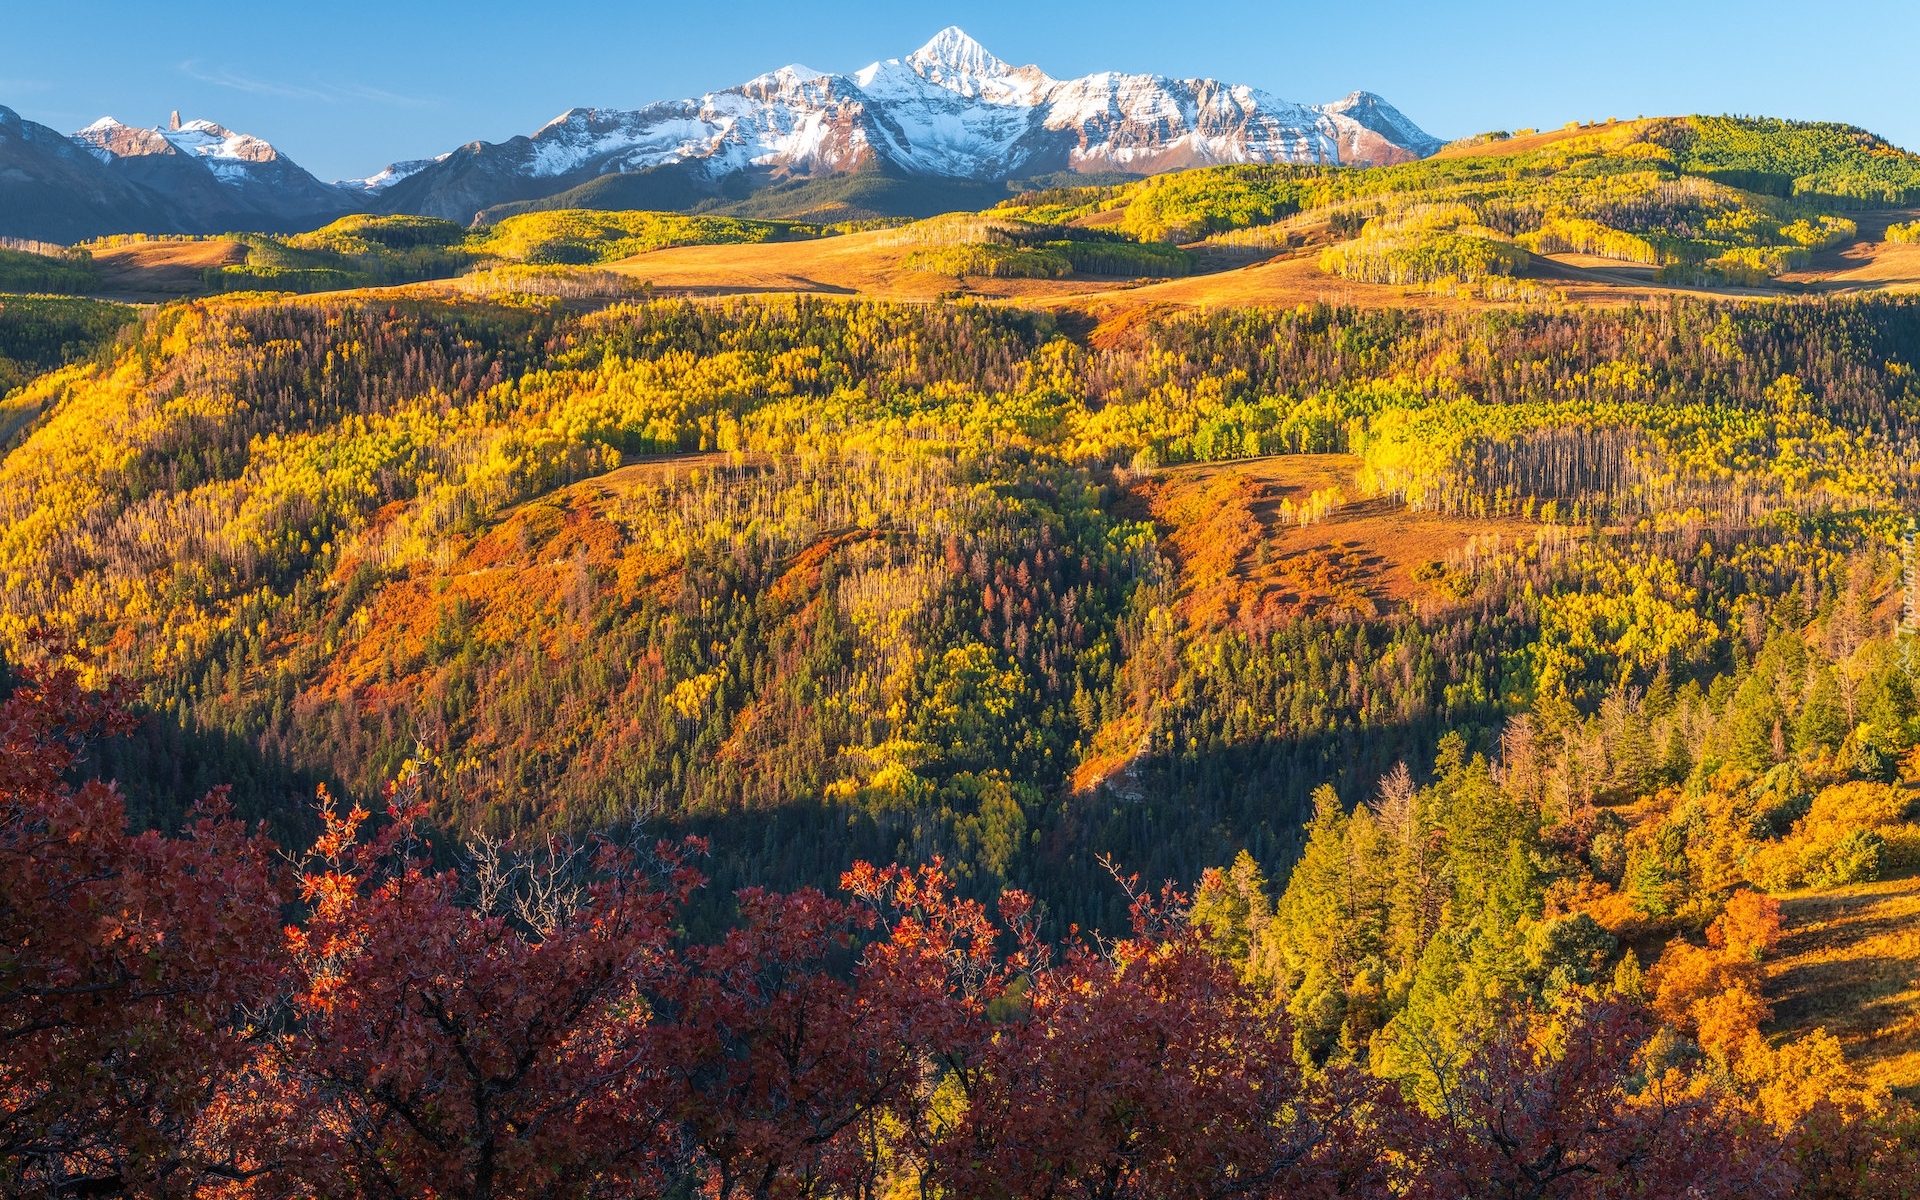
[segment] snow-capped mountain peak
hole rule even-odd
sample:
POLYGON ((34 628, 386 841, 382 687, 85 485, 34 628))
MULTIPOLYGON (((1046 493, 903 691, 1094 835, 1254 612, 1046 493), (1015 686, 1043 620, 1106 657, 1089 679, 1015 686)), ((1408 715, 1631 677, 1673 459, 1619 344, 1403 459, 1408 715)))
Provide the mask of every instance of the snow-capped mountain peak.
POLYGON ((741 86, 747 88, 775 89, 799 85, 826 77, 826 73, 818 71, 799 63, 792 63, 756 77, 741 86))
POLYGON ((73 134, 75 140, 103 161, 159 154, 177 153, 199 159, 217 174, 237 164, 271 163, 280 157, 274 147, 263 139, 231 131, 209 120, 195 120, 173 127, 132 128, 107 115, 73 134))
POLYGON ((157 130, 127 126, 111 116, 104 116, 72 135, 75 142, 103 163, 111 163, 114 159, 145 155, 174 153, 172 146, 157 130))
MULTIPOLYGON (((1108 72, 1058 80, 1034 65, 1014 66, 953 26, 910 53, 846 73, 825 73, 794 62, 728 88, 636 109, 574 107, 530 134, 495 143, 475 141, 436 157, 397 162, 362 179, 322 184, 266 141, 204 119, 138 128, 106 116, 69 136, 54 134, 33 170, 67 181, 72 221, 59 212, 35 228, 66 235, 75 229, 199 232, 308 229, 350 211, 404 212, 470 221, 483 209, 518 202, 694 209, 717 199, 740 199, 764 187, 869 169, 936 185, 850 192, 921 197, 876 204, 924 206, 950 182, 997 185, 1074 172, 1144 174, 1213 164, 1272 163, 1376 164, 1424 157, 1441 144, 1377 95, 1359 91, 1324 106, 1293 103, 1254 88, 1213 80, 1108 72)), ((0 132, 27 124, 0 108, 0 132)))
POLYGON ((250 135, 232 132, 211 121, 193 120, 183 124, 177 129, 155 130, 177 149, 209 160, 256 163, 273 161, 279 156, 273 146, 264 140, 250 135))
POLYGON ((949 27, 903 58, 886 59, 847 74, 823 73, 794 64, 697 98, 656 103, 635 111, 576 107, 525 138, 464 146, 434 164, 403 163, 350 186, 386 208, 470 220, 478 209, 510 201, 542 199, 606 176, 675 169, 673 185, 646 183, 634 197, 673 196, 675 205, 776 181, 816 177, 875 165, 917 176, 994 182, 1064 171, 1149 173, 1219 163, 1370 164, 1420 158, 1440 145, 1378 97, 1358 92, 1324 107, 1291 103, 1249 87, 1211 80, 1105 73, 1058 81, 1036 66, 1011 66, 957 27, 949 27))
POLYGON ((923 78, 964 95, 975 95, 978 82, 1002 79, 1012 73, 1013 68, 989 52, 982 45, 956 26, 949 26, 907 57, 903 63, 923 78))
POLYGON ((183 212, 182 225, 190 228, 303 227, 319 216, 337 215, 353 206, 345 193, 322 183, 282 155, 267 140, 234 131, 210 120, 179 121, 177 117, 166 126, 133 127, 106 116, 73 134, 72 141, 110 169, 183 212))
POLYGON ((432 158, 402 161, 388 166, 371 176, 360 179, 334 181, 334 187, 356 192, 378 193, 450 157, 452 151, 432 158))

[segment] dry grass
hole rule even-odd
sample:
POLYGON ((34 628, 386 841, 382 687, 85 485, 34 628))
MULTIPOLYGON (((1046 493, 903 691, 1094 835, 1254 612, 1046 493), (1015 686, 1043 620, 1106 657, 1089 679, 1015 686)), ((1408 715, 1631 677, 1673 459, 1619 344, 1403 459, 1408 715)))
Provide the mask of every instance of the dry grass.
POLYGON ((1516 539, 1532 533, 1534 525, 1511 517, 1482 520, 1408 511, 1403 505, 1383 499, 1362 499, 1353 481, 1359 459, 1346 455, 1288 455, 1185 467, 1160 472, 1135 486, 1134 501, 1152 516, 1180 573, 1180 617, 1192 627, 1261 629, 1311 613, 1344 609, 1363 616, 1376 616, 1396 606, 1443 607, 1457 601, 1438 585, 1415 580, 1415 569, 1464 548, 1471 537, 1516 539), (1339 487, 1348 501, 1313 525, 1282 524, 1283 503, 1295 509, 1314 492, 1339 487))
MULTIPOLYGON (((1407 308, 1438 311, 1514 306, 1510 303, 1428 295, 1423 289, 1349 281, 1320 272, 1317 254, 1326 242, 1324 227, 1302 227, 1303 246, 1279 253, 1249 252, 1236 248, 1199 248, 1200 275, 1155 282, 1080 275, 1054 280, 951 278, 904 269, 910 249, 880 245, 881 233, 870 233, 804 242, 670 248, 622 260, 610 269, 654 285, 660 293, 709 296, 766 293, 807 293, 927 302, 956 295, 1082 312, 1104 322, 1134 310, 1227 307, 1283 307, 1322 302, 1366 308, 1407 308)), ((1811 272, 1783 279, 1780 287, 1759 289, 1682 287, 1655 283, 1653 269, 1575 254, 1535 257, 1537 282, 1559 293, 1561 303, 1586 306, 1638 304, 1678 293, 1708 293, 1749 297, 1920 284, 1920 247, 1876 242, 1831 254, 1811 272)))
POLYGON ((1622 141, 1628 140, 1653 123, 1651 119, 1629 120, 1570 127, 1539 132, 1474 146, 1445 147, 1433 157, 1440 158, 1462 158, 1527 153, 1565 140, 1611 134, 1619 135, 1622 141))
POLYGON ((903 267, 911 248, 881 245, 885 233, 875 232, 814 241, 720 246, 678 247, 640 255, 612 264, 612 269, 653 284, 657 292, 706 295, 794 292, 926 301, 956 294, 1049 307, 1070 307, 1101 315, 1147 306, 1288 305, 1321 301, 1372 306, 1456 307, 1471 303, 1409 294, 1406 289, 1355 283, 1326 276, 1318 270, 1315 247, 1280 257, 1228 252, 1201 254, 1202 266, 1229 266, 1209 274, 1157 282, 1077 275, 1055 280, 973 278, 956 280, 903 267))
POLYGON ((1788 893, 1781 898, 1787 928, 1777 954, 1766 965, 1766 995, 1775 1007, 1769 1034, 1794 1037, 1821 1026, 1840 1040, 1850 1060, 1874 1082, 1911 1094, 1920 1093, 1920 874, 1910 872, 1896 878, 1825 891, 1788 893))
MULTIPOLYGON (((1083 311, 1102 321, 1136 309, 1293 306, 1323 302, 1370 308, 1457 309, 1513 306, 1510 302, 1426 295, 1423 289, 1361 283, 1327 276, 1318 269, 1319 252, 1335 241, 1322 211, 1283 221, 1288 246, 1267 248, 1205 243, 1192 247, 1200 274, 1156 282, 1078 275, 1056 280, 955 280, 903 268, 909 248, 886 245, 890 235, 880 231, 814 241, 674 248, 638 255, 613 266, 666 292, 709 295, 763 292, 804 292, 926 301, 956 295, 1083 311)), ((1808 267, 1764 288, 1698 287, 1656 283, 1653 268, 1582 255, 1536 256, 1532 277, 1562 303, 1579 306, 1636 304, 1681 293, 1710 293, 1743 298, 1920 287, 1920 245, 1896 245, 1883 240, 1889 221, 1914 219, 1915 212, 1854 213, 1862 238, 1850 247, 1823 253, 1808 267)), ((1515 155, 1581 137, 1611 144, 1631 141, 1649 123, 1639 120, 1555 130, 1442 152, 1444 157, 1515 155)))
POLYGON ((101 294, 110 298, 144 302, 159 302, 185 296, 203 295, 206 290, 202 273, 208 269, 245 262, 248 247, 236 241, 216 240, 188 242, 157 241, 136 243, 95 251, 92 257, 101 277, 101 294))
POLYGON ((1920 244, 1886 242, 1887 225, 1920 219, 1920 209, 1867 211, 1850 214, 1858 224, 1860 238, 1848 246, 1818 254, 1807 268, 1783 276, 1782 281, 1829 293, 1852 294, 1869 291, 1903 292, 1920 290, 1920 244))
POLYGON ((786 292, 868 296, 907 300, 931 300, 957 292, 1002 301, 1058 298, 1114 288, 1114 279, 1078 275, 1058 280, 968 278, 962 281, 904 267, 916 247, 886 244, 891 234, 884 230, 816 240, 742 245, 676 247, 642 254, 611 264, 611 269, 652 284, 657 291, 699 295, 786 292))

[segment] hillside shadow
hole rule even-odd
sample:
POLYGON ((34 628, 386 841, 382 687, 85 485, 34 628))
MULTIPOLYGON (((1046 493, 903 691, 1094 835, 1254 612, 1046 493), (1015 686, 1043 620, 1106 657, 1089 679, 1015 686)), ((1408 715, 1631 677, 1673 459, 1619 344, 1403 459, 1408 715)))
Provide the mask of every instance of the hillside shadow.
POLYGON ((197 802, 218 787, 227 785, 234 814, 249 822, 265 822, 273 838, 285 847, 304 847, 319 830, 312 811, 315 789, 323 777, 294 767, 277 756, 265 754, 254 741, 222 730, 182 725, 167 716, 149 713, 125 736, 101 740, 89 746, 74 775, 81 779, 96 778, 116 782, 125 799, 131 827, 172 832, 182 827, 197 802))

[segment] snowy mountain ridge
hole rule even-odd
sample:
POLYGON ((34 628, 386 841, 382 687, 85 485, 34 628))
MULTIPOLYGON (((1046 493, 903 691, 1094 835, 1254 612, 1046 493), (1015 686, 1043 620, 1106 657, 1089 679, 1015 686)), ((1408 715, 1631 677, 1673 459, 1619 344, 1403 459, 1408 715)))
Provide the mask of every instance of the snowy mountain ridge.
POLYGON ((436 156, 394 163, 364 178, 324 184, 264 140, 203 119, 137 128, 107 116, 67 136, 0 109, 0 199, 0 233, 34 237, 81 237, 114 232, 296 231, 357 211, 421 214, 467 222, 494 206, 569 204, 603 207, 685 209, 738 202, 768 187, 868 170, 918 189, 913 200, 891 200, 901 215, 947 210, 958 184, 975 203, 1006 182, 1064 173, 1145 175, 1187 167, 1240 163, 1382 164, 1424 157, 1441 145, 1387 102, 1365 91, 1325 105, 1298 105, 1254 88, 1211 80, 1106 72, 1065 80, 1002 60, 955 26, 910 53, 841 75, 792 63, 727 89, 635 109, 572 108, 531 134, 496 143, 475 141, 436 156))
POLYGON ((159 205, 178 214, 173 224, 181 231, 208 232, 245 228, 299 229, 351 210, 353 203, 340 189, 319 181, 264 140, 205 120, 179 121, 177 113, 167 126, 133 127, 105 116, 72 135, 72 141, 112 174, 149 193, 159 205))
POLYGON ((1232 163, 1311 163, 1373 165, 1422 158, 1442 144, 1376 95, 1360 91, 1332 104, 1302 106, 1257 89, 1210 80, 1107 72, 1069 80, 1054 79, 1036 66, 1011 66, 955 26, 947 28, 911 54, 838 75, 793 63, 722 91, 630 110, 571 108, 529 136, 497 144, 475 142, 427 164, 396 164, 375 177, 340 185, 365 192, 393 192, 387 204, 465 221, 497 191, 529 198, 548 180, 571 186, 605 176, 684 167, 709 186, 744 172, 769 181, 804 179, 880 164, 915 176, 993 181, 1062 171, 1146 174, 1177 168, 1232 163))

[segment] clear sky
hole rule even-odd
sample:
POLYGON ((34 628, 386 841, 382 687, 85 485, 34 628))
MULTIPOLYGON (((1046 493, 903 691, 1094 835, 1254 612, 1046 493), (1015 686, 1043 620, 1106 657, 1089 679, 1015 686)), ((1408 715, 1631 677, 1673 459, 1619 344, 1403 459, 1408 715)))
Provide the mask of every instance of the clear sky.
POLYGON ((83 0, 0 0, 0 104, 67 132, 106 114, 135 125, 163 123, 172 108, 266 138, 323 179, 364 176, 395 160, 437 154, 467 141, 529 133, 571 105, 631 108, 729 86, 790 61, 837 72, 908 53, 945 25, 957 23, 1002 58, 1066 77, 1107 69, 1217 78, 1256 86, 1289 100, 1324 103, 1359 87, 1380 93, 1430 132, 1445 137, 1586 119, 1706 111, 1849 121, 1920 151, 1920 4, 1912 0, 1776 0, 1418 3, 1407 0, 1106 3, 970 0, 934 3, 595 0, 420 2, 405 0, 180 0, 165 4, 83 0))

